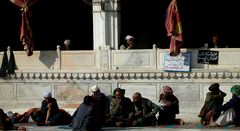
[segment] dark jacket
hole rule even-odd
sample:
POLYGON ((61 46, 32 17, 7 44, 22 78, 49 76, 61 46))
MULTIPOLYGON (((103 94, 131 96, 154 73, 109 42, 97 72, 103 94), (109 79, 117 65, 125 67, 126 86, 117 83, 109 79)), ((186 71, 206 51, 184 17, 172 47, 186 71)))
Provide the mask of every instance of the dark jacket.
POLYGON ((73 131, 93 131, 97 129, 95 129, 94 120, 94 110, 93 106, 89 105, 82 103, 84 104, 81 104, 76 113, 75 118, 74 116, 72 125, 73 131))
POLYGON ((159 110, 158 123, 159 125, 164 124, 177 124, 176 121, 176 114, 179 114, 179 102, 178 98, 175 95, 171 94, 171 95, 160 94, 160 97, 159 102, 163 100, 164 101, 166 101, 172 103, 168 106, 165 106, 165 107, 159 110))
MULTIPOLYGON (((55 98, 49 98, 49 103, 52 103, 52 107, 50 113, 50 115, 48 121, 50 121, 50 125, 58 125, 62 124, 62 122, 61 117, 62 117, 60 112, 59 109, 57 102, 55 98)), ((46 117, 48 109, 48 104, 46 100, 43 100, 41 105, 41 109, 40 111, 36 113, 36 120, 38 124, 41 124, 45 122, 46 117)))
POLYGON ((132 103, 130 99, 126 97, 124 97, 119 101, 117 101, 119 100, 113 97, 111 102, 110 105, 110 115, 113 117, 119 117, 125 119, 129 118, 129 117, 133 112, 133 107, 132 103))
POLYGON ((140 103, 136 102, 133 102, 134 108, 134 114, 135 114, 134 118, 137 122, 138 123, 134 126, 152 126, 156 125, 157 120, 156 115, 158 112, 160 108, 160 107, 148 99, 146 98, 141 98, 140 103), (135 113, 139 111, 143 111, 142 112, 141 114, 137 114, 135 113))
POLYGON ((143 116, 148 117, 155 117, 155 116, 158 112, 160 108, 160 107, 148 99, 146 98, 142 98, 142 102, 143 112, 143 116))
MULTIPOLYGON (((50 113, 51 111, 51 114, 59 113, 59 108, 57 102, 55 98, 49 98, 49 103, 52 103, 52 107, 50 113)), ((48 103, 44 100, 43 99, 41 106, 41 111, 45 113, 47 113, 48 109, 48 105, 47 107, 48 103)))
MULTIPOLYGON (((206 121, 205 119, 206 115, 209 111, 218 107, 222 106, 224 99, 224 98, 226 95, 226 93, 222 92, 208 92, 206 95, 206 97, 203 107, 202 107, 198 116, 201 118, 201 121, 206 121), (221 95, 218 94, 221 93, 221 95)), ((213 118, 215 120, 219 117, 220 113, 218 113, 214 115, 213 118)))
POLYGON ((237 96, 233 96, 228 102, 221 106, 215 109, 214 109, 216 113, 222 113, 220 112, 225 111, 231 108, 233 108, 235 112, 235 117, 234 122, 236 127, 237 125, 239 128, 240 124, 240 98, 237 96))
POLYGON ((16 128, 13 124, 11 120, 4 112, 0 107, 0 130, 16 130, 16 128))

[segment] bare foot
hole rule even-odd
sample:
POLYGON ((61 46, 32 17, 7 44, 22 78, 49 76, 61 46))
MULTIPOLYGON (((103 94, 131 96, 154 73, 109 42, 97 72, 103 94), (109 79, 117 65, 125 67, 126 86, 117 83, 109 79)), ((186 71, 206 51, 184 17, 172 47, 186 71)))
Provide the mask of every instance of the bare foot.
POLYGON ((219 126, 216 122, 212 122, 208 125, 206 126, 210 127, 218 127, 219 126))
POLYGON ((180 121, 179 125, 180 123, 180 125, 184 125, 185 123, 181 118, 180 121))
POLYGON ((17 129, 17 130, 26 131, 26 128, 23 126, 19 126, 17 129))

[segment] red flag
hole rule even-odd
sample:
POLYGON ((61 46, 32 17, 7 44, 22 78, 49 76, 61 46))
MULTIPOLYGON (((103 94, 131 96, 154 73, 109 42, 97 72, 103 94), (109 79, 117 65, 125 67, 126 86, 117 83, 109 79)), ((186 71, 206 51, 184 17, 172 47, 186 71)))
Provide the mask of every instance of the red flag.
POLYGON ((167 10, 167 17, 165 23, 166 28, 167 32, 167 36, 170 37, 170 55, 172 56, 176 56, 181 53, 180 48, 183 42, 183 35, 182 26, 178 10, 177 6, 177 2, 176 0, 172 0, 167 10))
POLYGON ((20 41, 22 41, 22 45, 24 46, 24 50, 26 51, 28 56, 31 56, 33 53, 33 46, 32 31, 30 25, 29 20, 31 16, 31 11, 30 13, 29 7, 34 4, 37 0, 9 0, 13 3, 20 7, 21 7, 22 15, 21 27, 20 34, 20 41))

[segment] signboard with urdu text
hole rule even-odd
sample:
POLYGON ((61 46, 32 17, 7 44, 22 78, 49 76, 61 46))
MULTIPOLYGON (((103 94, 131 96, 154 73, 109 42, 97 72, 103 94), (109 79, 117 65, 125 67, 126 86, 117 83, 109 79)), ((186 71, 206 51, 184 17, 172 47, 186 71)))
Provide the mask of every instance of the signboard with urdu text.
POLYGON ((165 55, 163 70, 168 71, 178 71, 187 72, 191 70, 191 52, 183 52, 181 53, 177 56, 170 56, 167 52, 165 55))
POLYGON ((220 51, 205 50, 199 50, 198 53, 198 63, 205 64, 218 64, 219 52, 220 51))

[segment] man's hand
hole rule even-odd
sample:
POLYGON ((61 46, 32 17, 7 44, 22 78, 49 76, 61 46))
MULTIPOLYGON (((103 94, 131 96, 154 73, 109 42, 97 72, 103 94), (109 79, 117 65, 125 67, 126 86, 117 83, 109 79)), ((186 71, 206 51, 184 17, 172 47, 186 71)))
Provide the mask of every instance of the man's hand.
POLYGON ((45 121, 45 124, 48 125, 50 124, 50 121, 45 121))
POLYGON ((210 110, 206 115, 206 119, 208 119, 209 120, 212 115, 216 113, 215 112, 214 110, 210 110))
POLYGON ((52 103, 48 103, 47 107, 50 108, 52 107, 52 103))
POLYGON ((143 116, 143 112, 141 111, 137 111, 135 114, 135 116, 143 116))

